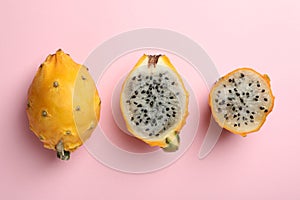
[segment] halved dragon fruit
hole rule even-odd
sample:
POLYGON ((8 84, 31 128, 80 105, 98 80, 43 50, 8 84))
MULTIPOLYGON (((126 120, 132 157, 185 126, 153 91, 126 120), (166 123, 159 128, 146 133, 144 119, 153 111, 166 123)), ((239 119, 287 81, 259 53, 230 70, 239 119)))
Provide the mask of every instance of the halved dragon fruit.
POLYGON ((271 90, 270 81, 269 77, 266 75, 262 75, 250 68, 239 68, 219 79, 212 88, 209 98, 209 103, 214 118, 219 125, 224 128, 233 133, 245 136, 249 133, 258 131, 264 123, 268 114, 272 111, 274 103, 274 97, 271 90))

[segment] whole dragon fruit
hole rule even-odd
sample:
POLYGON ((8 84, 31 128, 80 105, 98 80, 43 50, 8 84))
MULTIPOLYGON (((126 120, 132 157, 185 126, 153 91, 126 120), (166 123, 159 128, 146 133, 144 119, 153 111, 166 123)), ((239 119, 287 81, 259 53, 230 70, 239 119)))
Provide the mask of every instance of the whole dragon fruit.
POLYGON ((88 70, 85 66, 75 63, 69 55, 64 53, 62 50, 58 50, 56 53, 47 57, 43 64, 41 64, 29 88, 28 93, 27 115, 29 120, 29 125, 31 130, 43 143, 45 148, 51 149, 56 151, 59 158, 67 161, 70 157, 70 153, 83 144, 84 141, 88 139, 97 125, 100 115, 100 111, 101 101, 99 97, 97 89, 92 78, 89 74, 88 70))

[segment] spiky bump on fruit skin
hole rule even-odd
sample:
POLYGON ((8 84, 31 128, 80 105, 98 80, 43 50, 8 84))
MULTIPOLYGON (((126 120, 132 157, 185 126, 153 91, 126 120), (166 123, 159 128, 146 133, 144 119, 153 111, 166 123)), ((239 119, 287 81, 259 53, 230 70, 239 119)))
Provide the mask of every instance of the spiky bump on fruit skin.
POLYGON ((186 121, 188 114, 188 100, 189 96, 187 91, 179 74, 166 56, 162 55, 156 55, 152 56, 143 55, 124 81, 120 101, 120 105, 127 128, 134 136, 142 140, 152 146, 158 146, 169 152, 176 151, 179 145, 179 133, 186 121))
POLYGON ((44 147, 50 149, 57 151, 58 157, 64 160, 69 159, 69 153, 81 146, 83 142, 89 138, 99 120, 101 103, 99 95, 93 80, 89 74, 85 66, 75 63, 69 55, 64 53, 61 49, 54 54, 48 56, 43 64, 41 64, 36 74, 28 91, 27 116, 28 116, 30 128, 40 140, 44 143, 44 147))
POLYGON ((264 123, 268 114, 272 111, 274 104, 274 97, 271 90, 270 81, 269 77, 266 75, 262 75, 250 68, 240 68, 231 72, 218 80, 211 90, 209 97, 209 104, 211 108, 213 116, 217 123, 222 127, 233 133, 245 136, 248 134, 259 130, 264 123))

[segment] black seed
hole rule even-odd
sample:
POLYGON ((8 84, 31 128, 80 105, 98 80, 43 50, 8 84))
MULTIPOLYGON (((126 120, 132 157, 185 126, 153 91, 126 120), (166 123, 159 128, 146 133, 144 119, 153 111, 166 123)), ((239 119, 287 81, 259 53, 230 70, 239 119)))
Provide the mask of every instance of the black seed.
POLYGON ((250 115, 250 119, 254 119, 253 115, 250 115))
POLYGON ((232 79, 227 80, 230 82, 232 82, 232 79))
POLYGON ((138 91, 136 89, 135 94, 136 95, 138 95, 138 91))
POLYGON ((147 128, 146 127, 145 131, 149 131, 151 129, 147 128))
POLYGON ((136 122, 136 126, 140 125, 139 124, 139 122, 136 122))
POLYGON ((139 121, 141 124, 142 120, 142 119, 140 119, 139 121))
POLYGON ((166 116, 169 117, 170 117, 170 114, 167 113, 166 116))
POLYGON ((131 79, 134 80, 136 79, 136 76, 135 76, 131 79))
POLYGON ((141 79, 136 80, 139 81, 139 82, 143 80, 141 79))
POLYGON ((227 106, 228 106, 232 105, 228 103, 227 106))
POLYGON ((236 118, 237 116, 238 115, 234 115, 233 118, 236 118))
POLYGON ((245 112, 249 114, 251 112, 249 110, 245 110, 247 111, 245 112))
POLYGON ((173 110, 175 110, 175 108, 173 107, 170 108, 173 110))
POLYGON ((218 99, 215 99, 215 102, 218 103, 218 99))
POLYGON ((132 102, 136 105, 139 103, 136 102, 132 102))
POLYGON ((235 95, 239 97, 241 95, 239 93, 235 93, 237 94, 235 95))
POLYGON ((266 98, 264 98, 264 101, 268 101, 268 99, 266 98))
POLYGON ((233 99, 234 98, 228 97, 228 100, 232 101, 233 99))
POLYGON ((240 113, 236 114, 239 116, 240 116, 240 113))
POLYGON ((242 110, 242 107, 240 105, 239 110, 242 110))
POLYGON ((145 114, 144 113, 144 117, 147 117, 149 115, 145 114))
POLYGON ((171 99, 174 99, 174 97, 172 96, 168 97, 171 99))
POLYGON ((234 107, 232 107, 232 109, 234 112, 236 108, 234 107))
POLYGON ((235 81, 235 79, 233 77, 232 80, 233 84, 235 81))
POLYGON ((53 87, 57 88, 59 85, 60 84, 56 81, 53 82, 53 87))
POLYGON ((140 75, 139 73, 138 78, 141 78, 141 74, 140 75))
POLYGON ((154 102, 152 100, 150 103, 150 107, 153 107, 154 102))
POLYGON ((260 87, 260 84, 258 82, 257 87, 260 87))
POLYGON ((159 77, 162 77, 163 76, 161 72, 159 75, 159 77))
POLYGON ((265 89, 263 89, 260 91, 264 93, 265 91, 265 89))
POLYGON ((221 108, 218 108, 218 112, 221 112, 221 108))
POLYGON ((243 103, 244 103, 244 101, 241 97, 240 99, 240 102, 243 103))
POLYGON ((150 76, 150 80, 154 79, 152 78, 154 77, 150 76))
POLYGON ((241 75, 241 79, 242 78, 245 76, 242 72, 240 75, 241 75))
POLYGON ((248 91, 246 94, 248 97, 250 95, 248 91))
POLYGON ((238 91, 237 88, 234 88, 234 91, 237 92, 238 91))
POLYGON ((140 116, 137 116, 137 119, 140 119, 140 116))
POLYGON ((169 111, 169 107, 168 108, 167 106, 166 111, 169 111))
POLYGON ((171 114, 173 115, 171 116, 175 118, 177 116, 175 114, 171 114))
POLYGON ((81 79, 84 80, 86 80, 86 76, 85 78, 82 74, 81 77, 81 79))
POLYGON ((234 126, 235 127, 238 125, 235 123, 234 126))
POLYGON ((155 134, 156 137, 160 136, 159 135, 159 133, 155 134))
POLYGON ((248 125, 248 123, 246 122, 243 123, 246 125, 248 125))
POLYGON ((42 116, 45 117, 47 116, 47 112, 46 111, 42 111, 42 116))
POLYGON ((145 113, 149 112, 145 109, 142 111, 145 113))
POLYGON ((149 133, 149 136, 152 136, 153 134, 154 133, 149 133))
POLYGON ((229 89, 228 92, 231 93, 232 93, 232 90, 229 89))
POLYGON ((251 83, 247 84, 250 86, 253 84, 251 83))
POLYGON ((162 102, 158 102, 159 105, 162 105, 162 102))
POLYGON ((258 94, 256 97, 257 98, 259 98, 258 94))
POLYGON ((261 106, 260 109, 260 110, 264 110, 265 108, 261 106))
POLYGON ((259 99, 255 98, 252 100, 259 101, 257 100, 259 99))
POLYGON ((169 80, 169 78, 167 77, 165 77, 165 80, 169 80))
POLYGON ((263 112, 267 113, 268 111, 268 109, 264 109, 266 110, 263 112))
POLYGON ((134 95, 131 96, 132 100, 133 99, 137 97, 134 95))
POLYGON ((221 92, 219 89, 218 91, 219 95, 221 92))
POLYGON ((240 123, 238 123, 238 127, 240 127, 240 123))
POLYGON ((242 92, 242 95, 245 95, 245 92, 242 92))
POLYGON ((175 82, 172 82, 171 85, 175 85, 175 82))
POLYGON ((223 83, 223 87, 226 87, 225 83, 224 85, 223 83))
POLYGON ((251 123, 254 123, 254 120, 250 120, 251 123))

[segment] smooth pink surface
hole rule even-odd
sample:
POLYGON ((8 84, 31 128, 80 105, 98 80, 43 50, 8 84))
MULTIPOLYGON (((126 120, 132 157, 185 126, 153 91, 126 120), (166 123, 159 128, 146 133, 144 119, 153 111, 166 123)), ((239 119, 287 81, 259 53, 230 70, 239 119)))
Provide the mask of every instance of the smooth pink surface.
MULTIPOLYGON (((300 137, 298 126, 300 120, 299 97, 300 62, 299 58, 300 46, 300 3, 296 0, 266 0, 188 1, 177 5, 174 1, 142 1, 138 0, 116 1, 40 1, 1 1, 0 6, 0 21, 1 85, 2 97, 0 106, 1 112, 1 138, 0 199, 104 199, 229 199, 234 200, 273 199, 300 199, 300 149, 299 145, 300 137), (38 67, 48 54, 62 48, 78 62, 83 62, 94 48, 107 39, 122 32, 143 27, 166 28, 187 35, 201 45, 213 60, 222 75, 237 67, 250 66, 262 73, 268 73, 271 78, 273 91, 276 97, 275 108, 260 131, 244 138, 224 132, 212 153, 205 160, 198 160, 197 155, 204 135, 199 133, 191 147, 175 164, 158 172, 140 175, 125 174, 110 169, 97 162, 84 148, 80 148, 68 162, 59 161, 52 151, 44 149, 36 137, 29 131, 25 111, 27 90, 38 67)), ((208 114, 208 107, 201 103, 200 108, 208 114)))

